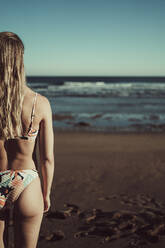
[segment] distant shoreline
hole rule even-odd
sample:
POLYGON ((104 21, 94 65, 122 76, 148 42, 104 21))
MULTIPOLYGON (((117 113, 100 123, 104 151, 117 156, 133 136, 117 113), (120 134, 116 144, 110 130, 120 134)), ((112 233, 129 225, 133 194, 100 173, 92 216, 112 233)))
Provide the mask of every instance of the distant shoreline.
POLYGON ((111 82, 129 82, 127 81, 141 82, 145 81, 146 82, 165 82, 165 76, 27 76, 27 82, 33 81, 34 82, 41 82, 41 83, 46 80, 46 81, 48 80, 50 82, 58 82, 69 81, 76 82, 78 81, 83 82, 87 81, 94 82, 98 81, 111 82))

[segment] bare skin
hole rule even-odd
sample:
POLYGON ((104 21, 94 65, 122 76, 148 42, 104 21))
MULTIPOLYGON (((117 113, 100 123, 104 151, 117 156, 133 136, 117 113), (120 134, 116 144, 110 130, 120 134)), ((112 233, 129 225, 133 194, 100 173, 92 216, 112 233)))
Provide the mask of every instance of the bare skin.
MULTIPOLYGON (((47 98, 38 94, 37 98, 33 128, 35 129, 39 129, 39 140, 41 171, 42 171, 43 183, 42 188, 39 177, 34 179, 24 190, 14 204, 14 216, 15 222, 14 226, 15 238, 15 248, 36 248, 40 227, 43 215, 43 212, 47 212, 50 207, 50 194, 53 177, 54 167, 54 142, 52 122, 52 114, 50 105, 47 98)), ((32 156, 34 149, 35 143, 34 141, 20 140, 15 139, 6 141, 0 140, 0 171, 11 169, 15 170, 20 169, 35 169, 35 164, 32 158, 32 156)), ((30 123, 30 119, 34 96, 35 94, 29 87, 25 86, 24 89, 25 93, 22 110, 22 120, 24 132, 27 132, 30 123)), ((4 248, 3 238, 4 228, 4 221, 0 219, 0 247, 4 248)))

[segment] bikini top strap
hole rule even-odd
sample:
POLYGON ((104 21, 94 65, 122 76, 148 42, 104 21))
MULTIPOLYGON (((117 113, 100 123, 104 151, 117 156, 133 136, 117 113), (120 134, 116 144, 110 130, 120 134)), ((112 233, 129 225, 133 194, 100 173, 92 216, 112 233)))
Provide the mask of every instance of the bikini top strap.
POLYGON ((31 125, 29 126, 32 126, 33 121, 35 114, 35 108, 37 96, 37 92, 36 91, 33 103, 32 111, 31 116, 31 125))

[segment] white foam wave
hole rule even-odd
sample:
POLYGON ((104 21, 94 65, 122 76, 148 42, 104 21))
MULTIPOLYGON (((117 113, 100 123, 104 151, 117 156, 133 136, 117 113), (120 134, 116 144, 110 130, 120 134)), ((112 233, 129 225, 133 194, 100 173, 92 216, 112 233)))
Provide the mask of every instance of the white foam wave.
POLYGON ((37 83, 31 84, 30 85, 36 89, 38 88, 38 91, 47 91, 47 94, 51 95, 60 96, 64 95, 75 96, 104 96, 123 97, 136 96, 134 97, 145 96, 151 97, 154 96, 165 96, 165 83, 153 83, 137 82, 139 83, 129 82, 114 83, 96 82, 67 82, 67 80, 64 84, 60 85, 50 84, 51 85, 45 84, 41 84, 37 83))

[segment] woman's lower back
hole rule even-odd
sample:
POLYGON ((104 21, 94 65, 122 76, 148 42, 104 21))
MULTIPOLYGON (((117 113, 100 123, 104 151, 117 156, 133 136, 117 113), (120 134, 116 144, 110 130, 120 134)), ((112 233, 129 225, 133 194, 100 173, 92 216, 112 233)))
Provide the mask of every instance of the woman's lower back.
POLYGON ((27 158, 17 159, 17 158, 11 161, 8 161, 8 164, 6 169, 19 170, 34 169, 36 169, 35 164, 32 158, 27 158))
POLYGON ((9 140, 3 143, 2 142, 1 140, 0 145, 0 171, 8 170, 9 169, 16 170, 21 169, 19 170, 30 169, 35 169, 35 164, 33 160, 33 153, 35 142, 25 142, 21 140, 9 140))

